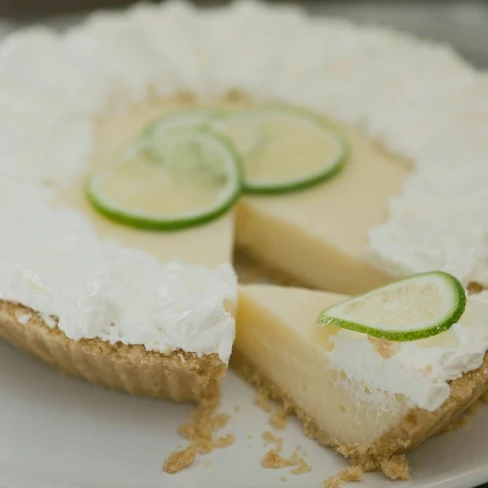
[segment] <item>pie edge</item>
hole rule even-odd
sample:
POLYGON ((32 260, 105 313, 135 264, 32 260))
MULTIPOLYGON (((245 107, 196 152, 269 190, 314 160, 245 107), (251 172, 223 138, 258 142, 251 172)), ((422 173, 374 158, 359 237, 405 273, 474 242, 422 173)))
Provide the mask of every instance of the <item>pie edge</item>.
POLYGON ((220 384, 227 369, 227 364, 222 361, 216 353, 199 355, 195 353, 186 352, 180 349, 168 354, 155 351, 147 351, 143 345, 126 345, 119 342, 112 344, 99 338, 75 340, 69 338, 57 327, 49 327, 39 314, 27 307, 16 303, 0 300, 0 338, 48 364, 55 369, 68 376, 83 379, 95 385, 136 396, 159 398, 179 402, 191 401, 197 403, 208 401, 214 403, 220 399, 220 384), (18 318, 26 314, 30 317, 27 324, 21 323, 18 318))

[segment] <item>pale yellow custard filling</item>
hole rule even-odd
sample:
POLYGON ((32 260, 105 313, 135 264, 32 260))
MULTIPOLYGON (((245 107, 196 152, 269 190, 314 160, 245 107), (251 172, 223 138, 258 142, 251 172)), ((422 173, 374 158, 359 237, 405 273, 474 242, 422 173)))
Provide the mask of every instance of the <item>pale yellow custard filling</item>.
POLYGON ((242 198, 238 206, 237 221, 237 244, 247 249, 255 256, 270 266, 283 272, 314 288, 349 294, 364 292, 389 281, 389 277, 373 268, 365 261, 364 252, 368 230, 386 220, 388 215, 388 202, 394 195, 398 194, 408 174, 408 166, 384 151, 372 141, 351 127, 340 125, 348 140, 351 148, 350 156, 342 171, 330 180, 307 190, 280 196, 253 196, 242 198))
POLYGON ((330 365, 328 354, 334 347, 330 338, 340 332, 339 328, 329 326, 319 327, 315 320, 323 308, 344 300, 344 296, 328 293, 263 285, 251 285, 240 288, 234 349, 291 399, 297 407, 313 418, 320 428, 330 436, 330 441, 346 445, 367 446, 371 444, 400 420, 409 407, 401 396, 378 391, 370 392, 364 383, 351 377, 347 377, 344 372, 330 365), (380 409, 375 403, 380 395, 388 399, 388 408, 380 409))
POLYGON ((83 187, 84 181, 89 172, 110 163, 115 153, 128 144, 150 122, 162 114, 186 106, 182 103, 155 100, 144 104, 121 115, 113 115, 101 117, 96 124, 93 153, 86 171, 67 188, 58 190, 55 202, 75 209, 85 214, 101 238, 113 239, 126 246, 139 248, 159 258, 162 262, 173 259, 177 256, 187 263, 204 265, 214 267, 224 262, 232 262, 234 231, 233 211, 228 213, 222 217, 205 225, 172 232, 144 231, 113 222, 94 210, 88 202, 84 194, 83 187))
MULTIPOLYGON (((350 156, 343 170, 335 177, 315 187, 293 193, 269 196, 243 196, 236 207, 236 246, 243 248, 268 266, 315 288, 350 294, 364 291, 388 281, 389 277, 370 266, 363 256, 368 230, 387 219, 389 199, 398 193, 408 173, 408 167, 356 130, 340 124, 351 146, 350 156)), ((55 199, 57 203, 77 209, 88 217, 100 237, 114 239, 127 246, 140 248, 156 256, 163 261, 179 256, 187 262, 212 266, 232 260, 234 233, 233 211, 211 223, 181 231, 169 232, 143 231, 112 222, 92 209, 83 194, 83 182, 89 171, 110 163, 112 156, 137 135, 146 124, 163 114, 179 108, 191 107, 195 102, 175 100, 170 101, 152 100, 123 114, 100 117, 96 125, 94 147, 89 166, 67 189, 59 190, 55 199)), ((225 106, 236 106, 227 102, 225 106)))

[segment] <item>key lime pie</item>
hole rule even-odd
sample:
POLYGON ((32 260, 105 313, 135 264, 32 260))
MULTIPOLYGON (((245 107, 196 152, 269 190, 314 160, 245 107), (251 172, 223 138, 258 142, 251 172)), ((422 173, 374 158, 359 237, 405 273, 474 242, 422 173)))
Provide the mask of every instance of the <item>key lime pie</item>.
POLYGON ((185 2, 137 6, 123 13, 100 13, 61 35, 39 26, 10 36, 0 47, 0 222, 0 336, 68 374, 132 394, 199 402, 216 399, 233 347, 237 304, 237 330, 232 363, 244 378, 288 404, 303 421, 307 433, 368 469, 383 469, 390 458, 417 445, 473 402, 488 386, 486 367, 488 301, 485 292, 466 297, 466 290, 488 287, 488 223, 484 217, 488 119, 488 80, 459 59, 451 50, 384 29, 357 26, 340 20, 310 19, 299 9, 242 1, 221 9, 197 10, 185 2), (305 288, 251 284, 238 288, 233 262, 234 249, 252 256, 260 266, 305 288))

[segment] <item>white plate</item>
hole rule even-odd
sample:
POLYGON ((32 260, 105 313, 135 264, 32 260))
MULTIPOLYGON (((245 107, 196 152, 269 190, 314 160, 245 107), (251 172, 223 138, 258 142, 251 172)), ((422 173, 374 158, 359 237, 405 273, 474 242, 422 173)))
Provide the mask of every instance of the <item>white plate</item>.
MULTIPOLYGON (((310 474, 292 476, 287 469, 271 470, 260 467, 260 460, 265 452, 260 434, 269 428, 266 414, 252 403, 253 391, 231 373, 225 381, 222 411, 232 415, 226 431, 236 435, 235 445, 198 458, 192 467, 177 474, 169 475, 161 471, 163 460, 176 448, 186 444, 176 433, 177 426, 188 418, 190 406, 135 398, 108 391, 63 376, 0 341, 0 488, 7 488, 225 488, 263 487, 272 488, 318 488, 324 479, 337 473, 346 463, 342 458, 303 436, 297 423, 292 421, 284 431, 277 432, 284 438, 284 452, 289 455, 299 444, 308 452, 306 459, 313 468, 310 474), (279 481, 282 476, 288 477, 286 482, 279 481), (241 407, 238 412, 233 411, 235 406, 241 407), (212 467, 205 467, 210 460, 212 467)), ((481 411, 470 425, 462 430, 432 439, 410 456, 414 476, 409 482, 391 483, 378 474, 366 474, 363 482, 350 485, 355 488, 411 488, 471 488, 488 480, 488 408, 481 411)))

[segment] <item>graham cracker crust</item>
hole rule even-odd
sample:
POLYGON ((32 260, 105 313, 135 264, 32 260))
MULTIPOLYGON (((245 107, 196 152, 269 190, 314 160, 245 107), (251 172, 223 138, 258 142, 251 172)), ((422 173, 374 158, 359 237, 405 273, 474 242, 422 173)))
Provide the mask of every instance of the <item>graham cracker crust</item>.
POLYGON ((227 365, 221 361, 217 354, 204 355, 200 356, 180 350, 167 354, 147 350, 141 345, 125 345, 121 343, 111 344, 100 339, 84 339, 76 341, 68 338, 58 327, 49 327, 41 317, 30 308, 10 302, 0 301, 0 337, 69 376, 83 379, 95 385, 137 396, 161 398, 178 402, 189 401, 200 403, 205 400, 218 399, 220 392, 220 383, 227 369, 227 365), (19 318, 26 315, 31 316, 26 324, 19 322, 19 318))
POLYGON ((230 365, 245 381, 260 391, 264 391, 266 395, 284 405, 289 412, 295 414, 303 425, 305 435, 314 439, 325 446, 331 447, 351 461, 354 465, 359 466, 365 471, 382 471, 392 479, 404 479, 405 475, 404 465, 398 473, 392 469, 390 461, 411 450, 426 439, 440 431, 444 426, 454 419, 480 397, 488 388, 488 353, 485 354, 483 363, 478 369, 467 373, 450 383, 451 393, 449 397, 441 407, 432 412, 419 408, 412 408, 397 425, 384 434, 372 445, 365 447, 354 445, 344 445, 332 438, 320 428, 313 417, 296 405, 290 396, 258 371, 251 361, 240 352, 234 349, 231 358, 230 365))

